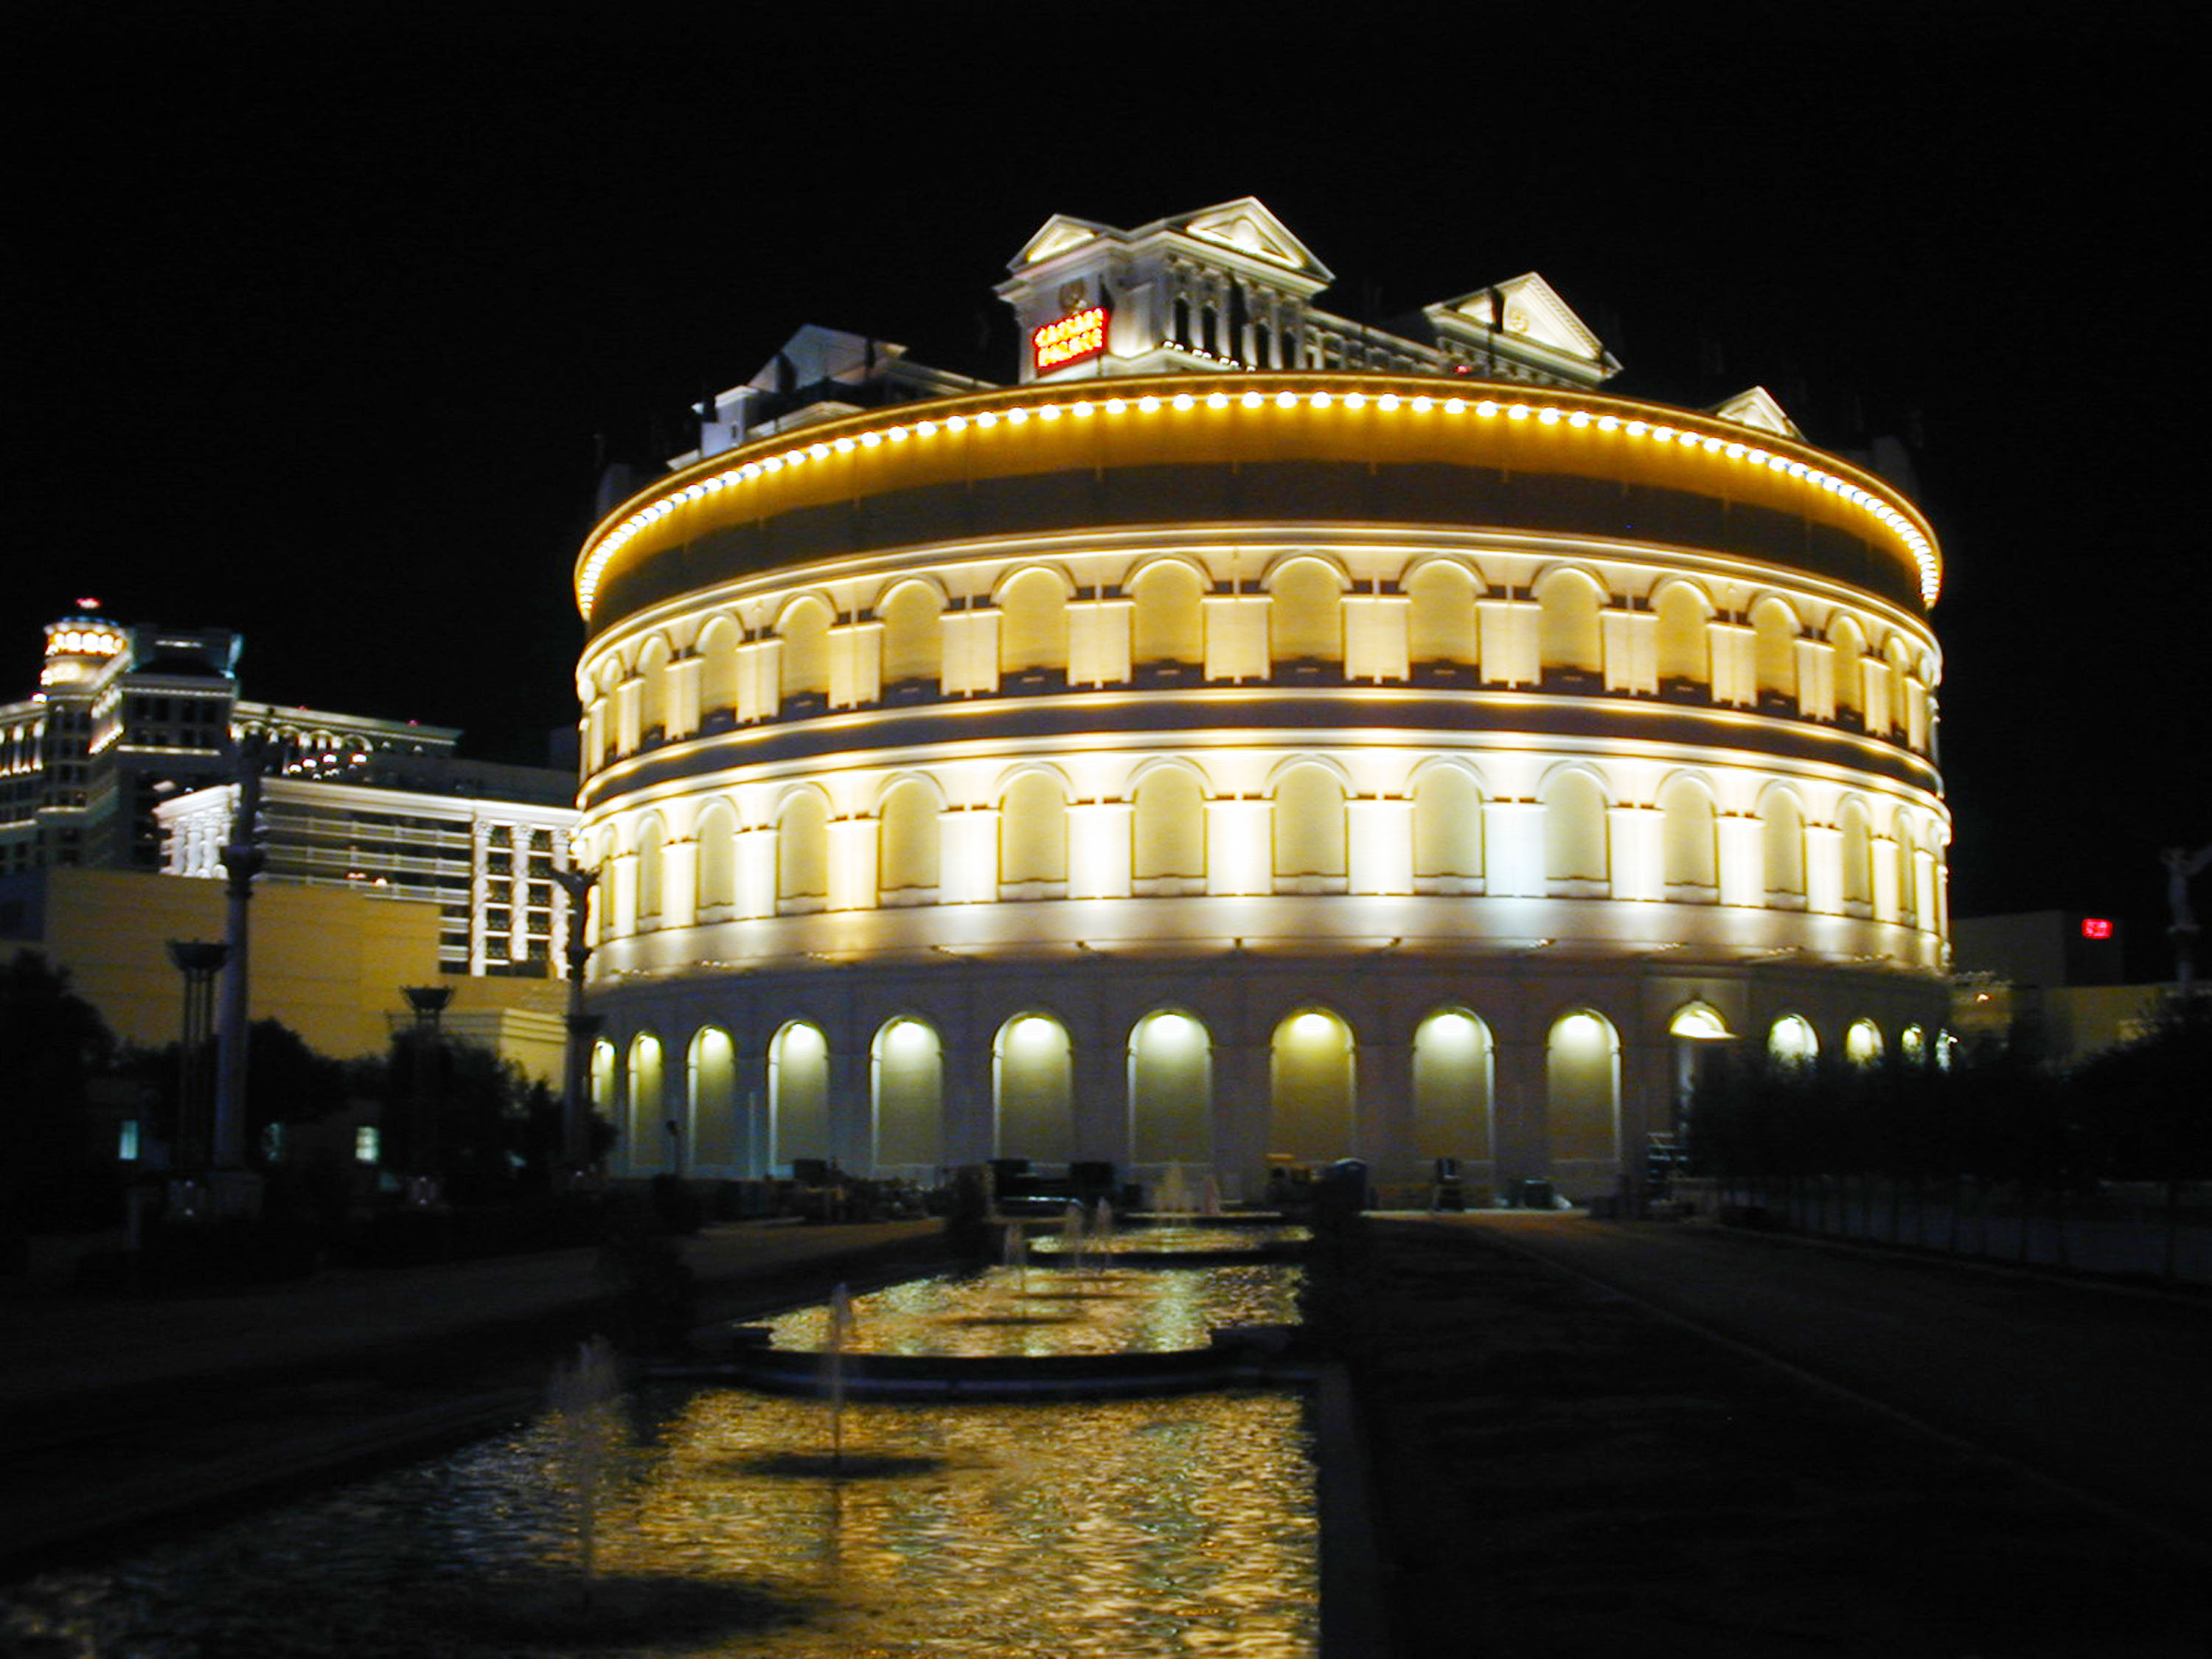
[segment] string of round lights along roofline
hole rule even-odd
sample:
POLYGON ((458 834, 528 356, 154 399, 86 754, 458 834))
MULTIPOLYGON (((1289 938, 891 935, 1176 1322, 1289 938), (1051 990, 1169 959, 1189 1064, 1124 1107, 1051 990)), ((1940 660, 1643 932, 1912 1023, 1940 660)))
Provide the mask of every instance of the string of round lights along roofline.
MULTIPOLYGON (((1917 568, 1923 605, 1933 608, 1940 592, 1942 565, 1932 532, 1907 502, 1869 486, 1875 481, 1830 470, 1839 464, 1809 447, 1793 455, 1776 436, 1753 442, 1712 417, 1621 399, 1595 398, 1571 403, 1346 388, 1341 384, 1310 389, 1139 392, 1133 396, 1037 398, 1034 392, 1006 393, 923 419, 873 425, 862 417, 837 423, 833 434, 776 447, 767 443, 742 460, 642 492, 655 498, 611 521, 586 545, 575 579, 579 610, 588 618, 606 567, 635 537, 688 504, 831 457, 965 433, 1019 429, 1029 423, 1192 412, 1328 410, 1526 422, 1701 453, 1725 463, 1788 478, 1856 507, 1894 538, 1917 568)), ((1354 384, 1379 377, 1340 376, 1354 384)), ((1313 386, 1314 376, 1301 375, 1300 386, 1313 386)))

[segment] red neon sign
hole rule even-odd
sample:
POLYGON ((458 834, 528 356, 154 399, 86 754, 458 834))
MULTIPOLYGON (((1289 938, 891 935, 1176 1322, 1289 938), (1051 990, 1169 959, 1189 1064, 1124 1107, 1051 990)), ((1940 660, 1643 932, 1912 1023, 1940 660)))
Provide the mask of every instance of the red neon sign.
POLYGON ((1106 328, 1109 313, 1104 307, 1093 307, 1048 323, 1032 331, 1035 372, 1042 373, 1102 355, 1106 348, 1106 328))
POLYGON ((2095 918, 2084 918, 2081 924, 2081 932, 2083 938, 2090 939, 2106 939, 2113 937, 2113 924, 2109 919, 2095 918))

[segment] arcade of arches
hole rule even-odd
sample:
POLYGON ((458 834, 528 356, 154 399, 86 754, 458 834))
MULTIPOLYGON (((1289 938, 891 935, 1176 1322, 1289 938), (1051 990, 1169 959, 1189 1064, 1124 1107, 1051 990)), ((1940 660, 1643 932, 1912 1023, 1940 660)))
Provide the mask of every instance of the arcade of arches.
MULTIPOLYGON (((1488 997, 1423 1003, 1432 988, 1409 980, 1375 997, 1332 1000, 1287 994, 1278 1006, 1210 1006, 1206 998, 1156 1002, 1126 1018, 1101 1008, 1075 1020, 1023 996, 1019 978, 1009 975, 948 1015, 926 990, 878 1015, 857 1009, 794 1015, 769 1027, 749 1018, 607 1034, 596 1045, 591 1073, 599 1108, 617 1127, 617 1168, 633 1176, 672 1169, 728 1179, 788 1172, 800 1160, 831 1162, 854 1172, 934 1181, 950 1164, 1023 1158, 1045 1170, 1097 1158, 1142 1179, 1172 1164, 1212 1170, 1228 1193, 1255 1190, 1271 1156, 1315 1166, 1348 1155, 1369 1160, 1380 1181, 1419 1182, 1439 1158, 1453 1158, 1478 1183, 1544 1172, 1577 1197, 1607 1189, 1635 1163, 1648 1134, 1669 1129, 1705 1064, 1742 1040, 1784 1059, 1810 1060, 1828 1044, 1856 1064, 1875 1064, 1890 1047, 1918 1056, 1934 1027, 1878 981, 1862 986, 1855 1013, 1826 980, 1786 1006, 1735 985, 1730 1011, 1664 983, 1574 1000, 1575 979, 1491 987, 1488 997)), ((762 997, 758 1008, 808 1000, 762 997)))

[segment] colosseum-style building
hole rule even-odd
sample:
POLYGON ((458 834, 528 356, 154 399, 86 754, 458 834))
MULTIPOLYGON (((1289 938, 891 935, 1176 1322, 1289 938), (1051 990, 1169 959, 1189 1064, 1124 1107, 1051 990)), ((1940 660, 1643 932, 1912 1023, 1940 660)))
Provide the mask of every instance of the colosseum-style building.
POLYGON ((1479 1184, 1543 1175, 1576 1195, 1608 1190, 1672 1125, 1699 1056, 1733 1042, 1859 1057, 1935 1044, 1944 1008, 1946 814, 1934 752, 1936 537, 1892 483, 1808 443, 1759 389, 1703 413, 1602 392, 1618 364, 1536 275, 1431 306, 1389 334, 1315 307, 1329 273, 1251 199, 1128 230, 1055 216, 1018 257, 1002 286, 1024 342, 1018 385, 1006 388, 917 366, 897 347, 813 328, 708 412, 700 451, 608 514, 581 551, 582 859, 596 869, 593 1095, 620 1129, 616 1169, 757 1175, 819 1157, 855 1172, 921 1176, 988 1158, 1108 1161, 1138 1180, 1173 1162, 1211 1167, 1228 1193, 1255 1191, 1272 1156, 1367 1158, 1379 1183, 1413 1182, 1449 1156, 1479 1184))

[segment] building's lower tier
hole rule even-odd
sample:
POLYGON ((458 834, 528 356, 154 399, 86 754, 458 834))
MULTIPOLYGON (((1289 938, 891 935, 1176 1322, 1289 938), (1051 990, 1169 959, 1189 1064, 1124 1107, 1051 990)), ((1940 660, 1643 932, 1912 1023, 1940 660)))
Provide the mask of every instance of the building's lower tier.
POLYGON ((1941 1040, 1948 991, 1936 975, 1766 962, 1716 966, 1652 959, 1573 959, 1547 952, 1415 955, 1386 947, 1359 954, 1080 955, 1048 959, 953 959, 733 974, 705 972, 603 983, 590 1000, 604 1021, 592 1058, 593 1098, 617 1129, 613 1169, 634 1176, 678 1169, 704 1178, 786 1172, 799 1159, 824 1159, 853 1174, 931 1181, 951 1165, 1024 1158, 1042 1171, 1082 1159, 1111 1163, 1121 1178, 1153 1179, 1171 1164, 1211 1171, 1225 1195, 1257 1194, 1273 1157, 1310 1165, 1358 1156, 1382 1184, 1421 1182, 1448 1157, 1476 1187, 1546 1176, 1571 1197, 1600 1194, 1641 1168, 1652 1137, 1673 1132, 1705 1056, 1741 1048, 1874 1059, 1890 1048, 1932 1055, 1941 1040))

